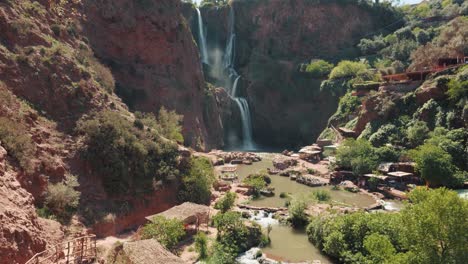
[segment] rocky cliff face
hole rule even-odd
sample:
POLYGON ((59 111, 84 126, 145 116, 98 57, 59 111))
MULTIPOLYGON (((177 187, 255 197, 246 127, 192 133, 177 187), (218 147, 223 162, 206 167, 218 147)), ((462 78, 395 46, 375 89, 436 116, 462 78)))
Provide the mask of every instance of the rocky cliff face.
MULTIPOLYGON (((86 31, 94 51, 106 64, 110 66, 117 82, 117 92, 131 108, 140 111, 157 113, 162 106, 184 115, 183 126, 183 133, 187 145, 199 148, 213 147, 223 143, 216 140, 216 134, 222 133, 219 128, 206 130, 207 123, 216 121, 204 119, 203 112, 205 84, 198 51, 186 19, 182 15, 181 1, 166 0, 160 1, 138 1, 120 0, 116 1, 90 0, 84 2, 86 17, 86 31)), ((190 14, 188 7, 184 5, 184 14, 190 14)))
MULTIPOLYGON (((73 132, 78 120, 94 112, 105 110, 115 111, 128 118, 132 116, 127 107, 114 92, 114 76, 118 84, 118 92, 137 110, 156 111, 163 105, 185 115, 184 124, 184 134, 192 146, 215 145, 222 141, 222 136, 209 141, 203 110, 206 104, 217 104, 216 100, 205 103, 205 86, 193 40, 180 14, 178 1, 151 1, 155 17, 135 7, 126 8, 124 4, 136 1, 91 1, 20 0, 16 1, 0 1, 0 263, 23 263, 35 254, 64 239, 65 227, 54 221, 41 218, 36 214, 36 207, 42 206, 44 192, 49 184, 62 181, 67 174, 77 175, 79 183, 81 214, 86 217, 88 205, 98 205, 102 210, 112 202, 106 195, 101 185, 101 175, 95 175, 81 158, 78 151, 81 146, 81 136, 73 132), (101 62, 109 63, 114 72, 110 72, 101 62), (140 100, 139 93, 147 95, 146 100, 140 100), (94 24, 96 30, 91 30, 89 22, 94 24), (102 61, 95 56, 93 50, 101 56, 102 61)), ((109 234, 140 224, 145 215, 153 214, 168 208, 176 202, 176 190, 171 187, 146 197, 150 204, 127 197, 121 197, 131 207, 119 221, 90 224, 99 234, 109 234)), ((213 125, 211 131, 221 131, 218 125, 213 125)), ((217 117, 211 113, 207 117, 217 117)))
MULTIPOLYGON (((378 8, 332 1, 317 3, 313 1, 298 0, 278 1, 280 0, 260 1, 235 0, 230 2, 235 14, 236 47, 235 52, 235 67, 242 77, 240 88, 241 94, 247 97, 252 111, 253 118, 254 137, 261 143, 280 146, 301 144, 313 142, 326 124, 328 119, 337 107, 338 97, 333 97, 321 93, 319 88, 321 80, 311 78, 298 72, 299 64, 317 58, 322 58, 332 61, 355 54, 353 47, 362 36, 384 25, 391 23, 392 15, 385 16, 386 21, 379 20, 378 8)), ((223 7, 208 7, 201 9, 207 26, 209 48, 222 51, 226 44, 229 6, 223 7)))

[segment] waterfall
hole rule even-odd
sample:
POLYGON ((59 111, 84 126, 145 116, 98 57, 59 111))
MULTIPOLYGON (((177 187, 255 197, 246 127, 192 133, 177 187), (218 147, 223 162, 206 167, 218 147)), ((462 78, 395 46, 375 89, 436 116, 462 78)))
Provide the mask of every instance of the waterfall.
POLYGON ((252 128, 251 115, 248 103, 246 99, 241 97, 236 97, 238 83, 241 77, 234 68, 235 48, 235 42, 236 38, 235 31, 235 20, 234 11, 231 5, 229 16, 229 33, 226 46, 224 57, 224 63, 223 63, 229 77, 228 80, 230 85, 229 92, 230 97, 235 101, 241 115, 242 128, 243 148, 249 150, 256 148, 252 137, 252 128))
POLYGON ((224 56, 224 65, 226 69, 231 69, 235 71, 234 69, 235 45, 235 17, 233 9, 231 5, 229 15, 229 24, 228 22, 229 27, 228 29, 229 35, 227 41, 227 43, 224 56))
POLYGON ((198 23, 198 28, 199 42, 201 57, 203 63, 208 64, 208 53, 206 43, 206 36, 204 32, 204 28, 202 16, 200 11, 197 7, 198 23))
POLYGON ((233 86, 230 93, 231 97, 236 97, 237 88, 239 79, 242 77, 240 76, 238 76, 235 80, 233 84, 233 86))
POLYGON ((247 100, 245 98, 239 97, 233 97, 233 99, 236 103, 237 104, 240 111, 242 124, 243 143, 243 147, 250 150, 254 148, 254 146, 252 138, 252 132, 251 121, 250 112, 247 100))

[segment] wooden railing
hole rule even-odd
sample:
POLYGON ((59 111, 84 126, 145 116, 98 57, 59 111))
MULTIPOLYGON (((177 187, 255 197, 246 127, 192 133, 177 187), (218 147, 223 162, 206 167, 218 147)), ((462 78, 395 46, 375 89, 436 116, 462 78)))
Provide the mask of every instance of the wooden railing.
POLYGON ((67 263, 92 263, 97 259, 96 236, 94 235, 89 235, 87 236, 82 236, 66 242, 55 245, 49 248, 42 252, 36 254, 28 261, 24 264, 36 264, 67 263))

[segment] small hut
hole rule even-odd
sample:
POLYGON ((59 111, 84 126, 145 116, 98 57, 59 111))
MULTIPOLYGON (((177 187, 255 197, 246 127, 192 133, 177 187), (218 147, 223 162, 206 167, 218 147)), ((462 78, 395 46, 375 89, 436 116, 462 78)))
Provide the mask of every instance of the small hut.
POLYGON ((197 230, 201 224, 209 224, 209 218, 210 210, 209 206, 186 202, 180 205, 175 206, 163 212, 159 213, 155 215, 147 216, 146 219, 151 222, 155 216, 162 216, 168 219, 176 219, 183 222, 186 227, 191 225, 195 225, 197 230))
POLYGON ((126 263, 133 264, 152 264, 156 263, 173 264, 182 264, 186 263, 185 261, 173 254, 167 250, 158 242, 154 239, 147 239, 131 242, 125 242, 123 245, 123 251, 126 257, 126 263))

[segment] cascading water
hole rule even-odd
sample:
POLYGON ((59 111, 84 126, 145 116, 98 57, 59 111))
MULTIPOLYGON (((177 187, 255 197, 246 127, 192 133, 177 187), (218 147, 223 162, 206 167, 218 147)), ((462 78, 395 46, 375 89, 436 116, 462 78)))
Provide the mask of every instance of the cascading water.
POLYGON ((206 42, 206 36, 204 32, 204 28, 202 16, 200 11, 197 7, 198 23, 198 28, 199 42, 201 57, 203 63, 208 64, 209 64, 208 59, 208 54, 206 42))
POLYGON ((231 84, 229 89, 229 93, 232 99, 235 101, 241 115, 242 128, 243 148, 249 150, 255 149, 255 145, 252 136, 252 129, 251 116, 249 107, 248 103, 246 99, 241 97, 236 97, 237 89, 239 81, 241 77, 234 68, 235 48, 235 42, 236 38, 235 31, 235 20, 234 11, 231 5, 229 16, 229 35, 224 56, 224 66, 229 76, 229 84, 231 84))

